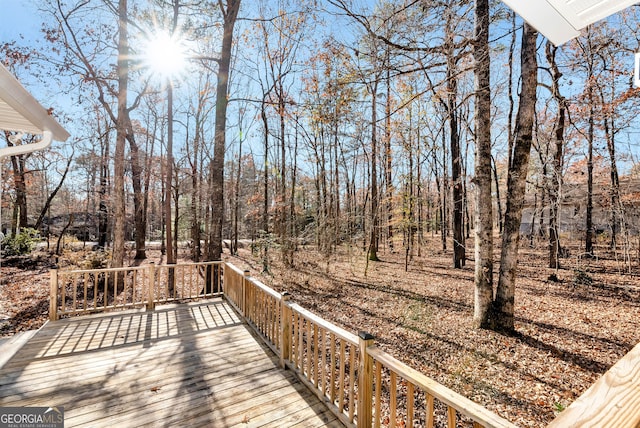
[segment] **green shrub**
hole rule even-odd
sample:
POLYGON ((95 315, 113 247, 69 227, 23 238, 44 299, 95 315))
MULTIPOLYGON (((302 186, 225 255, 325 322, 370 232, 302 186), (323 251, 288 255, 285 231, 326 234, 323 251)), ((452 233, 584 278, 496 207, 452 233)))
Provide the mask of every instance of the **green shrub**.
POLYGON ((29 254, 33 249, 39 238, 39 233, 37 230, 30 228, 23 228, 20 232, 13 236, 6 238, 2 244, 2 248, 6 256, 17 256, 29 254))

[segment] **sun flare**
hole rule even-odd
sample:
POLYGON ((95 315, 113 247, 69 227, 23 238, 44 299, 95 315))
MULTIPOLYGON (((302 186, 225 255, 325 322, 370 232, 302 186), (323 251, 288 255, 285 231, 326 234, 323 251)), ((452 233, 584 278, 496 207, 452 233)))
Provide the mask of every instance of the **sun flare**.
POLYGON ((184 71, 186 66, 186 59, 184 47, 179 38, 165 33, 158 33, 148 39, 145 54, 145 65, 149 72, 157 75, 164 80, 177 78, 184 71))

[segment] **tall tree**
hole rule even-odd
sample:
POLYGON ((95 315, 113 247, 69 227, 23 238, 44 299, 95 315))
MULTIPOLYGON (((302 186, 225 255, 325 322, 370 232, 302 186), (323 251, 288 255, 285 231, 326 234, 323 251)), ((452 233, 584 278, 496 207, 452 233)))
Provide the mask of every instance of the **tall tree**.
POLYGON ((474 279, 475 285, 474 324, 476 328, 489 328, 489 319, 493 297, 493 226, 491 134, 491 105, 489 31, 489 0, 475 0, 475 38, 473 52, 475 64, 475 144, 475 225, 474 229, 475 255, 475 274, 474 279))
POLYGON ((584 40, 576 39, 582 54, 582 61, 586 70, 585 86, 587 109, 587 132, 586 136, 587 148, 587 182, 585 230, 585 243, 584 252, 588 255, 594 255, 594 250, 593 241, 594 237, 593 216, 593 191, 594 151, 595 129, 596 114, 595 95, 595 66, 598 47, 593 37, 592 26, 588 26, 586 32, 586 36, 584 40))
POLYGON ((218 77, 216 89, 215 127, 214 146, 214 152, 210 170, 211 192, 211 220, 209 240, 207 248, 207 261, 221 260, 222 248, 222 232, 224 216, 224 163, 226 140, 226 116, 228 101, 228 86, 234 28, 240 6, 241 0, 228 0, 224 2, 220 0, 218 5, 223 18, 223 33, 220 58, 218 62, 218 77))
POLYGON ((124 172, 125 158, 125 145, 129 120, 127 107, 129 54, 127 0, 118 0, 118 57, 117 61, 118 81, 117 104, 116 133, 116 142, 114 158, 114 201, 115 210, 114 235, 111 267, 122 267, 124 260, 125 222, 126 214, 125 205, 124 172))
POLYGON ((466 258, 463 213, 462 157, 460 147, 458 100, 458 82, 457 57, 454 43, 453 10, 449 7, 446 12, 447 19, 445 32, 446 68, 446 98, 443 102, 448 115, 451 162, 451 178, 453 186, 452 196, 453 200, 453 220, 452 224, 453 234, 453 268, 462 268, 465 264, 466 258))
MULTIPOLYGON (((133 153, 131 157, 134 189, 138 193, 134 198, 135 212, 141 214, 142 188, 139 182, 140 172, 131 120, 131 113, 139 104, 142 91, 129 106, 128 102, 131 55, 128 26, 131 21, 127 0, 119 0, 117 4, 106 2, 102 5, 108 13, 114 14, 117 24, 117 35, 110 33, 112 27, 111 22, 93 22, 101 31, 83 31, 90 19, 103 19, 103 15, 97 14, 95 4, 88 2, 82 2, 70 8, 60 0, 48 5, 52 8, 52 13, 59 25, 55 28, 45 28, 48 42, 62 45, 64 54, 63 63, 57 64, 59 73, 71 73, 81 77, 82 82, 91 82, 97 93, 94 97, 106 113, 116 131, 116 145, 114 153, 113 198, 115 220, 113 232, 112 266, 123 266, 126 215, 125 190, 126 141, 130 143, 133 153), (106 48, 114 49, 117 59, 115 67, 108 61, 105 68, 101 70, 102 63, 95 59, 103 54, 106 48), (116 39, 116 46, 105 45, 105 40, 116 39), (115 68, 116 80, 112 75, 115 68)), ((143 243, 147 225, 143 221, 136 221, 136 243, 143 243)), ((143 246, 137 256, 144 257, 143 246)))
POLYGON ((377 123, 377 93, 379 81, 379 74, 374 77, 373 81, 367 83, 367 88, 371 96, 371 132, 370 189, 371 205, 369 242, 367 258, 371 261, 378 261, 379 237, 379 195, 377 170, 378 156, 377 123))
POLYGON ((560 192, 562 180, 562 176, 564 139, 566 116, 566 99, 561 95, 559 82, 562 75, 556 61, 556 56, 557 48, 553 46, 550 42, 547 42, 545 50, 546 56, 550 69, 552 84, 551 88, 553 97, 558 105, 558 111, 553 131, 552 158, 551 172, 548 176, 548 182, 547 187, 549 195, 549 231, 548 238, 549 260, 549 267, 557 269, 560 267, 559 261, 560 247, 559 221, 560 207, 560 192))
POLYGON ((536 41, 538 32, 525 22, 523 31, 521 49, 521 66, 522 84, 515 126, 515 135, 512 162, 509 169, 507 184, 507 196, 504 227, 502 238, 499 279, 493 307, 493 328, 507 332, 514 332, 514 307, 515 285, 520 235, 520 229, 532 141, 536 99, 537 73, 536 41))

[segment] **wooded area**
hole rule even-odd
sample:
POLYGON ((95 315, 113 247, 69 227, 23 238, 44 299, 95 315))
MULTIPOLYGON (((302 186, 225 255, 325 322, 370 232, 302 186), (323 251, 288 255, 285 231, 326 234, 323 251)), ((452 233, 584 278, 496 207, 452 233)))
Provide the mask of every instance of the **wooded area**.
MULTIPOLYGON (((1 45, 3 63, 19 77, 29 80, 35 93, 51 94, 52 112, 74 136, 45 153, 16 156, 2 164, 2 227, 10 241, 32 227, 45 237, 73 236, 108 251, 110 267, 124 266, 125 242, 134 241, 136 260, 145 259, 147 242, 160 241, 166 263, 175 263, 178 246, 188 243, 193 261, 221 259, 223 238, 234 255, 240 239, 248 239, 267 272, 274 256, 291 266, 299 245, 311 245, 328 258, 344 245, 365 251, 371 264, 380 259, 380 251, 404 254, 405 271, 424 253, 427 237, 439 236, 442 250, 453 249, 452 268, 463 268, 468 259, 475 260, 475 327, 514 331, 514 295, 519 247, 523 236, 530 245, 547 245, 548 267, 559 269, 567 253, 565 242, 580 242, 579 258, 614 254, 620 272, 631 274, 640 257, 640 168, 637 163, 638 90, 632 87, 632 53, 639 50, 637 6, 587 28, 579 38, 557 49, 502 4, 485 0, 442 2, 263 1, 186 2, 182 0, 133 2, 121 1, 41 2, 42 32, 27 43, 19 35, 1 45), (183 62, 170 74, 152 67, 145 49, 162 33, 175 43, 183 62), (494 273, 494 234, 500 237, 500 269, 494 273)), ((10 133, 4 133, 7 146, 16 142, 10 133)))

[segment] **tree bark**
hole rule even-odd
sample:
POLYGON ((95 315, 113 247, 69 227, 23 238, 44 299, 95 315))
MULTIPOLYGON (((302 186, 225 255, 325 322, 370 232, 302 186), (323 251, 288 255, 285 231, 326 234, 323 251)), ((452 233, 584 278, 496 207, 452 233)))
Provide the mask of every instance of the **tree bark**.
POLYGON ((491 129, 491 105, 489 36, 489 0, 476 0, 475 9, 475 40, 474 49, 475 71, 475 157, 475 205, 474 216, 475 267, 474 282, 475 286, 474 303, 474 317, 473 322, 475 328, 488 328, 493 298, 493 229, 492 184, 491 129))
POLYGON ((497 166, 495 156, 494 158, 492 154, 492 163, 493 175, 495 186, 496 193, 497 223, 498 229, 501 234, 503 230, 502 205, 500 193, 500 187, 499 178, 497 170, 497 166))
POLYGON ((131 124, 128 124, 129 131, 127 137, 130 149, 130 159, 132 179, 132 185, 134 193, 134 210, 135 214, 134 218, 135 244, 136 251, 135 260, 144 260, 146 257, 146 227, 147 221, 142 185, 142 168, 140 164, 140 159, 139 148, 136 142, 131 124))
MULTIPOLYGON (((99 205, 98 208, 98 248, 105 249, 108 241, 109 231, 109 218, 108 211, 109 189, 109 161, 110 143, 108 126, 107 130, 101 139, 102 149, 100 163, 99 205)), ((100 131, 97 135, 103 135, 100 131)))
MULTIPOLYGON (((234 193, 233 222, 233 235, 231 247, 231 252, 233 256, 238 254, 239 215, 240 195, 240 183, 242 175, 242 166, 243 134, 242 127, 240 128, 239 144, 237 168, 235 180, 234 193)), ((242 117, 240 117, 239 124, 242 126, 242 117)))
POLYGON ((13 171, 13 176, 16 195, 14 206, 14 213, 18 213, 16 218, 15 227, 12 227, 12 234, 15 235, 19 229, 25 228, 28 226, 27 205, 25 171, 25 155, 19 155, 15 156, 11 156, 11 160, 13 171))
POLYGON ((377 160, 378 156, 377 139, 377 94, 378 82, 376 79, 371 87, 372 106, 371 121, 371 183, 371 215, 370 236, 368 252, 368 260, 373 261, 378 261, 379 259, 377 254, 378 250, 378 241, 379 237, 378 230, 378 226, 379 220, 378 215, 378 195, 377 172, 377 160))
POLYGON ((218 65, 218 78, 216 90, 215 128, 214 147, 214 152, 210 170, 211 186, 211 222, 210 233, 207 251, 207 261, 221 260, 222 248, 222 230, 224 215, 224 162, 226 139, 226 114, 228 102, 227 94, 234 26, 240 6, 240 0, 228 0, 225 7, 221 1, 219 5, 224 19, 221 55, 218 65))
POLYGON ((558 104, 558 114, 554 127, 553 138, 553 152, 551 172, 548 185, 550 213, 549 214, 549 233, 548 238, 549 260, 549 268, 560 269, 559 255, 561 247, 559 237, 560 191, 562 180, 562 165, 566 116, 566 102, 559 89, 559 79, 563 76, 556 63, 555 58, 557 48, 552 46, 551 42, 547 42, 546 47, 546 53, 547 61, 550 65, 552 80, 552 94, 558 104))
POLYGON ((587 192, 585 228, 585 247, 584 252, 590 256, 594 256, 593 241, 593 149, 595 134, 595 128, 594 83, 594 50, 592 44, 591 34, 589 33, 587 40, 588 47, 587 70, 587 97, 589 106, 588 117, 587 142, 588 147, 587 162, 587 192))
POLYGON ((462 174, 460 145, 458 127, 457 109, 456 105, 457 99, 457 81, 453 69, 449 69, 448 88, 448 105, 450 132, 451 168, 452 168, 451 181, 453 185, 453 190, 452 194, 453 202, 452 224, 453 232, 453 266, 457 269, 462 268, 465 264, 466 259, 463 214, 463 197, 462 174))
POLYGON ((522 37, 521 62, 522 86, 515 128, 514 154, 508 176, 507 191, 508 196, 506 204, 505 218, 501 252, 499 278, 496 295, 493 306, 493 328, 501 331, 514 332, 514 303, 516 270, 517 266, 520 234, 520 227, 526 186, 526 182, 531 148, 536 99, 537 77, 537 69, 536 46, 537 32, 529 25, 525 23, 522 37))
POLYGON ((387 222, 387 240, 390 251, 394 253, 393 234, 394 236, 393 215, 393 204, 394 190, 392 180, 392 160, 391 135, 391 81, 389 59, 389 48, 387 47, 385 52, 386 78, 385 123, 385 169, 386 200, 387 222))
MULTIPOLYGON (((172 212, 173 162, 173 82, 169 81, 167 85, 167 151, 165 171, 164 198, 165 237, 166 259, 166 264, 175 264, 172 218, 172 212)), ((169 290, 173 292, 172 283, 172 277, 170 274, 169 279, 169 290)))
POLYGON ((266 99, 269 93, 264 93, 261 105, 261 117, 263 124, 264 132, 263 145, 264 149, 263 170, 263 189, 262 224, 262 250, 263 272, 268 272, 269 266, 268 258, 269 242, 269 171, 268 173, 269 165, 268 157, 269 153, 269 124, 266 111, 266 99))
POLYGON ((125 168, 125 147, 128 119, 127 101, 128 81, 128 62, 129 54, 127 24, 128 20, 127 11, 127 0, 119 0, 118 8, 119 18, 118 50, 119 54, 117 62, 118 78, 117 114, 116 127, 116 144, 114 158, 114 199, 115 215, 113 248, 111 266, 115 268, 123 266, 126 216, 124 180, 125 168))

